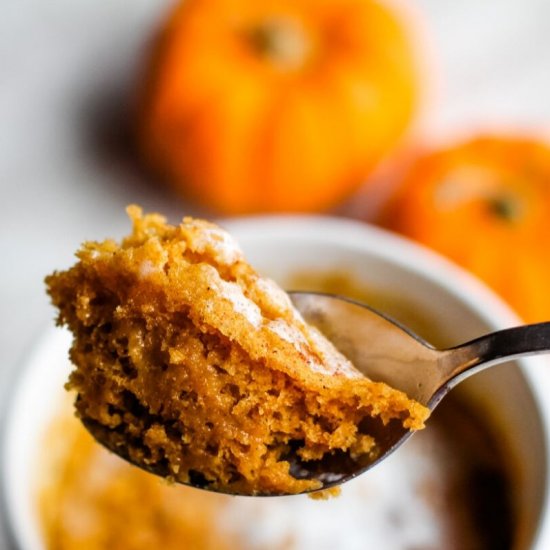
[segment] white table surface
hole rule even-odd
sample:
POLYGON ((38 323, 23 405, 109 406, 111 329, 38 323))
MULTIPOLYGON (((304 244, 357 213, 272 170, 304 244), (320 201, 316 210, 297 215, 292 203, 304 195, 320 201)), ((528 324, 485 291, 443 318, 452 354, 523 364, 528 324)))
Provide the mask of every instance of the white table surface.
MULTIPOLYGON (((148 210, 162 211, 174 222, 185 213, 201 213, 147 182, 116 147, 117 122, 127 107, 127 98, 138 59, 156 23, 170 1, 162 0, 94 0, 4 0, 0 18, 0 407, 6 401, 14 375, 37 334, 52 321, 53 311, 44 292, 43 278, 49 271, 70 265, 74 251, 83 239, 120 236, 129 229, 123 210, 127 203, 138 202, 148 210)), ((416 4, 423 14, 440 87, 430 111, 428 132, 443 136, 486 128, 519 128, 545 132, 550 125, 550 2, 546 0, 418 0, 416 4)), ((0 549, 10 547, 0 527, 0 549)))

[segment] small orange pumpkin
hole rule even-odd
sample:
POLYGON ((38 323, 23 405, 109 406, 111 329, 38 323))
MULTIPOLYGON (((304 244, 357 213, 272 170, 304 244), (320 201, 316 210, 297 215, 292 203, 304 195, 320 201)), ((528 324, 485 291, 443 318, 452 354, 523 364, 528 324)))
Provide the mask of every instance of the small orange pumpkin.
POLYGON ((413 166, 381 215, 380 223, 427 245, 442 253, 476 274, 504 297, 527 322, 550 320, 550 218, 550 146, 536 140, 514 137, 485 136, 422 156, 413 166))
POLYGON ((416 77, 411 45, 398 16, 389 8, 374 0, 184 0, 174 11, 163 30, 149 68, 139 120, 139 138, 146 160, 180 191, 219 211, 230 214, 263 211, 315 211, 335 205, 358 187, 381 158, 393 148, 410 121, 416 101, 416 77))

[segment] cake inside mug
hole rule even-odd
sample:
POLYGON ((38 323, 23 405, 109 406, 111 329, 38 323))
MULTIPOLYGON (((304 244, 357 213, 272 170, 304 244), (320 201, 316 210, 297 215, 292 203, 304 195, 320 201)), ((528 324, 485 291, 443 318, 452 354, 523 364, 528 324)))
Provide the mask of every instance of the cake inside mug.
POLYGON ((413 431, 422 428, 429 413, 427 408, 387 385, 367 379, 314 328, 305 323, 285 292, 271 280, 262 277, 247 263, 239 247, 227 232, 209 222, 188 218, 174 227, 158 214, 143 215, 139 206, 128 207, 134 231, 119 243, 112 240, 85 243, 77 254, 78 262, 70 269, 52 274, 46 280, 49 294, 59 311, 58 323, 69 327, 74 337, 69 357, 74 365, 67 387, 76 392, 75 410, 84 424, 101 443, 129 461, 153 473, 181 482, 229 493, 248 494, 292 494, 324 488, 320 480, 304 478, 289 457, 298 457, 301 463, 319 461, 339 453, 354 461, 373 461, 378 450, 372 418, 385 424, 394 419, 413 431))

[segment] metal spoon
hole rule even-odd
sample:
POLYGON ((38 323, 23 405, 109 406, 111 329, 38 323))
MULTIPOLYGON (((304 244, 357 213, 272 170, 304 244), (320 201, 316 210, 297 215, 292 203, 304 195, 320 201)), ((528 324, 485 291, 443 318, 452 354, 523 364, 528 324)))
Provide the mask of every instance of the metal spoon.
MULTIPOLYGON (((318 328, 358 369, 372 380, 385 382, 433 410, 450 389, 466 378, 486 368, 517 357, 546 352, 550 352, 550 322, 517 327, 489 334, 451 349, 437 350, 403 326, 365 305, 338 296, 308 292, 291 292, 290 296, 295 306, 307 322, 318 328)), ((296 478, 317 479, 323 483, 323 490, 350 480, 381 462, 406 441, 414 433, 402 427, 401 421, 393 420, 384 426, 380 420, 371 420, 367 432, 374 435, 380 451, 376 459, 352 460, 345 452, 337 452, 318 461, 302 461, 291 452, 285 459, 291 463, 291 472, 296 478)), ((83 423, 99 442, 126 460, 132 462, 128 449, 112 436, 110 429, 90 419, 82 418, 83 423)), ((171 475, 168 466, 161 463, 148 464, 144 462, 135 464, 152 473, 165 477, 171 475)), ((196 475, 188 484, 203 489, 212 490, 202 475, 196 475)))
MULTIPOLYGON (((434 348, 407 328, 369 307, 345 298, 320 293, 294 292, 289 294, 295 306, 307 322, 317 327, 360 371, 373 380, 385 382, 426 406, 432 411, 452 388, 462 381, 486 368, 520 357, 550 352, 550 322, 521 326, 491 333, 453 348, 440 350, 434 348)), ((387 425, 378 427, 377 440, 381 450, 376 460, 361 464, 350 460, 331 460, 330 464, 321 461, 314 465, 300 463, 297 472, 300 477, 314 477, 321 480, 327 488, 346 482, 380 463, 405 442, 414 433, 403 428, 400 422, 392 421, 387 425)))

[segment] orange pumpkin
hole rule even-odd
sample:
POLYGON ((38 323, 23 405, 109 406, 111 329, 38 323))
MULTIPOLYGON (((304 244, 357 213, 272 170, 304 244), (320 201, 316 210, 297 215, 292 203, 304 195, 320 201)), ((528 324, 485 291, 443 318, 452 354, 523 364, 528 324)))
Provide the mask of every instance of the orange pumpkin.
POLYGON ((446 255, 477 275, 503 296, 527 322, 550 320, 550 295, 548 284, 550 280, 550 147, 534 139, 488 136, 475 139, 447 149, 426 154, 415 163, 378 220, 384 225, 421 242, 446 255))
POLYGON ((410 121, 416 101, 416 77, 411 45, 399 18, 390 8, 371 0, 184 0, 172 13, 162 33, 151 61, 142 100, 139 128, 140 147, 149 163, 178 189, 220 212, 231 214, 261 211, 311 211, 324 209, 338 203, 360 185, 379 160, 393 148, 410 121))

